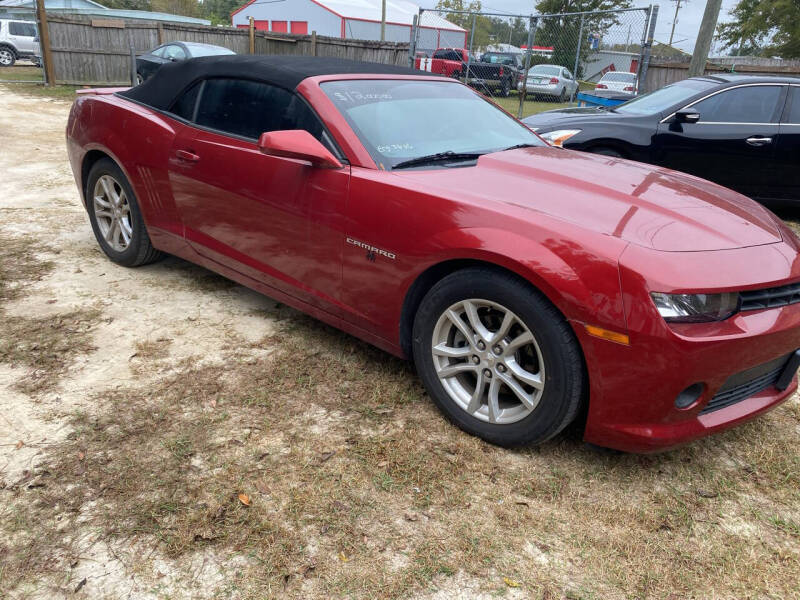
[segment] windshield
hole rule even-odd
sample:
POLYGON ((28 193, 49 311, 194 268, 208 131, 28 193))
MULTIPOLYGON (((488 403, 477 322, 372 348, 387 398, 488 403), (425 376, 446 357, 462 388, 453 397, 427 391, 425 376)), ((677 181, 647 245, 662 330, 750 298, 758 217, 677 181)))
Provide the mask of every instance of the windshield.
POLYGON ((560 67, 556 66, 544 65, 538 65, 529 69, 529 75, 560 75, 560 67))
POLYGON ((612 82, 633 82, 635 78, 635 73, 619 72, 615 72, 613 73, 608 73, 603 76, 600 81, 605 82, 611 81, 612 82))
POLYGON ((226 55, 235 54, 235 52, 223 47, 208 45, 195 44, 187 43, 186 45, 190 50, 192 57, 196 57, 220 55, 226 55))
POLYGON ((693 97, 699 92, 712 87, 713 83, 697 80, 687 80, 665 87, 650 93, 640 96, 613 108, 614 112, 618 112, 644 115, 662 113, 668 110, 677 104, 684 102, 693 97))
POLYGON ((399 80, 345 80, 321 83, 321 87, 345 118, 380 168, 388 169, 411 159, 444 152, 485 154, 519 145, 546 146, 543 142, 526 127, 466 86, 447 81, 399 80))
POLYGON ((482 62, 497 64, 511 65, 514 64, 515 60, 513 55, 503 54, 487 54, 489 53, 483 55, 482 62))

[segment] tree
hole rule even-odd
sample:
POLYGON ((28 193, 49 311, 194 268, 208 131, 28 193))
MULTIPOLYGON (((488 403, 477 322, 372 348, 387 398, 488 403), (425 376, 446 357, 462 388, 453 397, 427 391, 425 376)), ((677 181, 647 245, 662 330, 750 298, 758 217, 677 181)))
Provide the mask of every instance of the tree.
POLYGON ((468 3, 463 0, 438 0, 436 7, 437 10, 469 11, 470 14, 460 13, 455 12, 451 13, 445 12, 441 13, 442 17, 470 32, 473 41, 471 50, 478 48, 484 47, 490 43, 490 39, 492 27, 491 21, 488 17, 478 14, 474 18, 475 32, 471 32, 473 25, 473 13, 481 13, 482 7, 480 0, 470 0, 468 3))
POLYGON ((718 30, 718 38, 724 42, 726 49, 739 49, 744 53, 759 54, 763 56, 778 56, 784 58, 800 58, 800 2, 796 0, 741 0, 730 13, 735 21, 719 25, 718 30))
MULTIPOLYGON (((536 45, 553 47, 552 63, 572 68, 578 53, 581 17, 576 15, 574 16, 546 17, 539 20, 535 40, 536 45)), ((539 14, 557 14, 596 11, 607 11, 631 7, 631 0, 540 0, 536 5, 536 9, 539 14)), ((609 28, 620 23, 618 13, 605 13, 598 15, 585 15, 583 21, 583 37, 580 41, 580 52, 577 77, 585 76, 582 72, 586 57, 591 52, 588 36, 599 36, 600 41, 609 28)))

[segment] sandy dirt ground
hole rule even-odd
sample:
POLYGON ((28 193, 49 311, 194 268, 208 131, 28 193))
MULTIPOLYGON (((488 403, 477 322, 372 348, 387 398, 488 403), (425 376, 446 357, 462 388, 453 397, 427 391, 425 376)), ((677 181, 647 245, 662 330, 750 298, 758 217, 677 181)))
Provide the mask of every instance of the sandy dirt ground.
MULTIPOLYGON (((0 133, 0 229, 8 234, 42 240, 41 258, 55 263, 52 273, 6 310, 11 315, 56 315, 92 306, 103 313, 92 333, 93 352, 78 356, 54 392, 30 397, 14 389, 14 385, 26 372, 0 363, 0 479, 9 486, 35 467, 44 447, 62 439, 69 431, 63 417, 87 405, 98 392, 132 386, 145 386, 170 374, 170 365, 189 360, 194 364, 216 363, 231 344, 263 338, 273 330, 273 320, 262 312, 274 308, 275 301, 175 258, 139 269, 127 269, 111 263, 99 250, 80 200, 66 154, 64 134, 70 104, 63 101, 23 97, 0 89, 0 133), (170 359, 157 374, 137 368, 137 342, 168 342, 170 359)), ((129 597, 147 593, 147 586, 135 578, 130 564, 119 560, 89 535, 85 544, 86 554, 73 577, 77 583, 86 577, 91 595, 129 597)), ((219 575, 201 556, 197 564, 187 565, 187 573, 204 585, 215 583, 219 575)), ((41 597, 49 597, 52 592, 43 589, 41 597)), ((254 360, 263 352, 252 350, 254 360)))

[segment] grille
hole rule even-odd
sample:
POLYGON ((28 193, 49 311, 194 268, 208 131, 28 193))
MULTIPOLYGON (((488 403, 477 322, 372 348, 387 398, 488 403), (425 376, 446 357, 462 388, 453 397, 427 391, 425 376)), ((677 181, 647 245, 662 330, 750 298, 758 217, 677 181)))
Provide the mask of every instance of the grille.
POLYGON ((791 355, 786 355, 774 360, 731 376, 709 402, 700 412, 701 415, 725 408, 744 400, 776 384, 791 355))
POLYGON ((795 283, 787 285, 765 289, 740 292, 741 302, 741 311, 753 310, 783 306, 800 302, 800 283, 795 283))

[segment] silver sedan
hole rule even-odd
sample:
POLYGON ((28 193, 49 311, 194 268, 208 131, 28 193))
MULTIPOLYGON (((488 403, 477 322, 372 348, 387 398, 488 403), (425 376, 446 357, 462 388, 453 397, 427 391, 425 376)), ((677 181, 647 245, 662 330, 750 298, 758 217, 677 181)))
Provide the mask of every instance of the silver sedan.
MULTIPOLYGON (((564 102, 578 92, 578 82, 567 68, 556 65, 541 64, 530 68, 525 85, 526 93, 536 96, 547 96, 564 102)), ((523 89, 523 82, 519 81, 517 88, 521 93, 523 89)))

